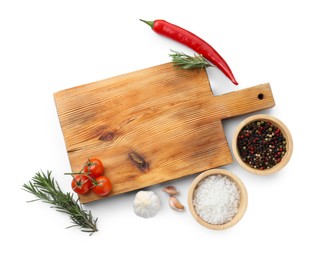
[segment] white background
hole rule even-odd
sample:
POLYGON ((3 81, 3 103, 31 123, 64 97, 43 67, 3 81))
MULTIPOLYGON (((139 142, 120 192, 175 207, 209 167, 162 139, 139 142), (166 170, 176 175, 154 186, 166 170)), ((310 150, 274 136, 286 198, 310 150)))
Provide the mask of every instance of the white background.
MULTIPOLYGON (((7 259, 77 259, 167 259, 231 259, 288 259, 292 257, 303 259, 319 259, 317 236, 319 231, 318 190, 319 173, 317 165, 318 129, 318 71, 319 49, 318 31, 319 17, 316 1, 305 0, 295 1, 236 1, 216 0, 208 1, 169 1, 165 0, 151 1, 70 1, 0 0, 0 75, 1 97, 0 107, 1 119, 1 228, 1 253, 7 259), (151 219, 143 219, 136 216, 131 208, 135 192, 122 195, 85 205, 98 219, 99 231, 90 237, 76 228, 64 229, 71 224, 67 216, 55 211, 43 202, 25 203, 35 197, 21 189, 22 185, 33 177, 34 172, 50 169, 63 190, 70 191, 70 179, 62 174, 70 169, 63 138, 54 104, 53 93, 60 90, 171 61, 168 56, 170 48, 192 54, 189 49, 154 33, 139 18, 148 20, 163 19, 179 25, 204 38, 223 56, 232 69, 239 83, 237 88, 214 67, 208 71, 214 93, 220 94, 264 83, 270 82, 276 103, 274 108, 263 112, 277 117, 287 125, 294 139, 294 152, 291 160, 284 170, 274 175, 266 177, 255 176, 242 170, 236 162, 223 168, 232 171, 245 183, 249 197, 247 212, 244 217, 236 226, 224 231, 213 231, 200 226, 192 217, 187 206, 187 191, 195 175, 171 183, 181 191, 180 199, 187 209, 183 214, 169 209, 166 196, 160 191, 164 184, 148 188, 159 194, 163 205, 158 215, 151 219)), ((225 120, 223 124, 229 143, 236 127, 246 116, 225 120)))

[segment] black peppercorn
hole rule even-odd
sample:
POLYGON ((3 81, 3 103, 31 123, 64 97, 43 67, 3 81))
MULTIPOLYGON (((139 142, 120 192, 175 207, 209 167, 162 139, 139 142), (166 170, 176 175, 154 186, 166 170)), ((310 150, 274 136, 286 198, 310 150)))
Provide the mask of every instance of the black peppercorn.
POLYGON ((265 121, 261 120, 262 121, 254 121, 248 124, 241 129, 237 138, 237 145, 240 156, 244 162, 248 164, 250 167, 261 170, 269 169, 273 167, 280 162, 282 158, 286 153, 286 140, 281 131, 281 130, 270 122, 265 121))

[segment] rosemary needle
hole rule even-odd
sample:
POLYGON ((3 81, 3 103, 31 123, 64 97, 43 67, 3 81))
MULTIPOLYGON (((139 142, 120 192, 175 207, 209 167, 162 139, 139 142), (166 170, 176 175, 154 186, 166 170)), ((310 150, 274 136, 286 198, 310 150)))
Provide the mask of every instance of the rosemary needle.
POLYGON ((60 188, 58 184, 51 175, 51 172, 48 170, 46 174, 41 171, 41 172, 36 173, 34 177, 27 183, 23 184, 22 189, 34 195, 39 198, 28 202, 40 200, 53 206, 50 206, 60 212, 68 214, 73 225, 69 226, 70 227, 79 226, 81 231, 85 232, 89 232, 91 236, 91 234, 98 231, 96 224, 97 220, 92 217, 91 211, 87 211, 83 209, 79 201, 74 199, 72 194, 68 192, 64 193, 60 188))
POLYGON ((194 56, 192 56, 185 54, 185 53, 172 50, 170 51, 173 53, 168 55, 172 58, 172 62, 173 62, 175 66, 181 67, 183 69, 201 69, 213 66, 201 55, 198 55, 194 54, 194 56))

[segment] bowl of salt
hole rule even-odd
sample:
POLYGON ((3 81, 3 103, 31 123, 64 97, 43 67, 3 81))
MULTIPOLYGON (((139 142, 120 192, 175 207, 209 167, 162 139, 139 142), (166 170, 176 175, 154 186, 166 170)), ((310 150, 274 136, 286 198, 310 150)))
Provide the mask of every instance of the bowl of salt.
POLYGON ((198 223, 207 228, 215 230, 223 230, 232 227, 240 221, 246 212, 248 201, 248 197, 246 189, 242 181, 236 176, 227 170, 221 169, 211 169, 213 170, 208 170, 202 173, 195 178, 190 187, 188 195, 188 204, 191 214, 198 223))

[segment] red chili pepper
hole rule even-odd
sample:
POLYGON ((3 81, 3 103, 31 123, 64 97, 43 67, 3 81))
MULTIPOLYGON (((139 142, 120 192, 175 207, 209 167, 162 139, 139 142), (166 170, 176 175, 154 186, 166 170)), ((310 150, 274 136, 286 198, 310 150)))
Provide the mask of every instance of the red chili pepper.
POLYGON ((219 55, 215 49, 206 42, 194 34, 176 25, 170 23, 164 20, 147 21, 139 19, 149 25, 155 32, 162 35, 172 39, 185 45, 192 49, 203 56, 205 58, 212 63, 217 67, 236 85, 238 85, 237 81, 233 75, 231 70, 223 58, 219 55))

